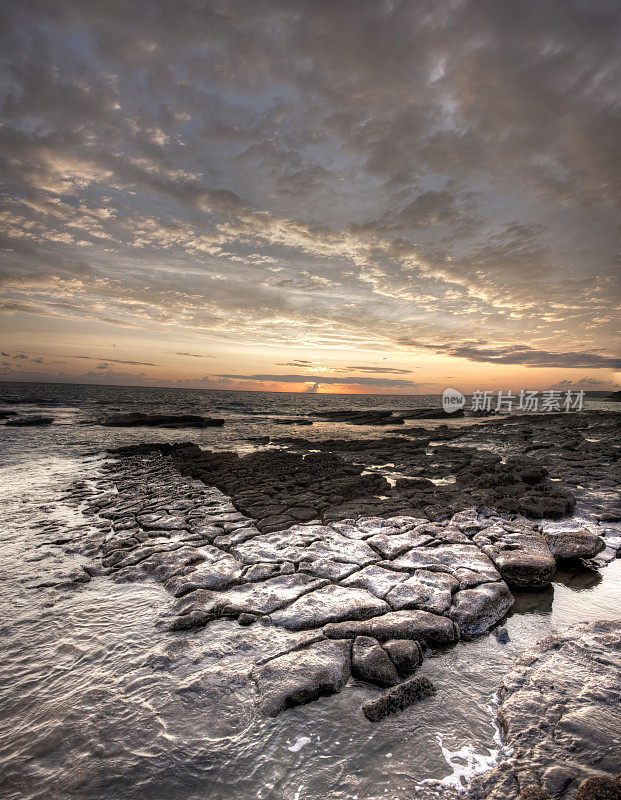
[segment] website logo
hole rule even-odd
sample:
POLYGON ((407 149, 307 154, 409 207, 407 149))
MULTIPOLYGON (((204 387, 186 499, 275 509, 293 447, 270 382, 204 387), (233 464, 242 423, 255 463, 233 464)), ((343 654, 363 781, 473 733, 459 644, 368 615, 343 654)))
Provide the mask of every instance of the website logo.
POLYGON ((464 408, 466 401, 465 396, 457 390, 452 388, 447 388, 443 391, 442 398, 442 402, 443 408, 446 413, 452 413, 464 408))

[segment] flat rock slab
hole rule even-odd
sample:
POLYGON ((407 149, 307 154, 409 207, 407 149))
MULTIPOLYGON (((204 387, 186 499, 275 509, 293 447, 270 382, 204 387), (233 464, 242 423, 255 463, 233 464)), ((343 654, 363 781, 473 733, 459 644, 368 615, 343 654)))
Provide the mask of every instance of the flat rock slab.
POLYGON ((389 611, 389 606, 383 601, 364 589, 356 589, 330 584, 301 597, 285 609, 276 612, 270 616, 274 624, 293 630, 300 630, 320 627, 328 623, 343 620, 363 620, 389 611))
POLYGON ((448 611, 452 601, 451 582, 454 577, 440 573, 430 573, 419 569, 413 576, 399 583, 387 594, 385 599, 394 610, 411 609, 422 609, 438 614, 443 614, 448 611), (424 575, 438 576, 438 580, 426 579, 424 575))
POLYGON ((310 646, 281 656, 254 670, 252 676, 256 684, 259 696, 258 705, 261 712, 269 716, 275 716, 289 706, 294 706, 314 699, 320 696, 340 691, 349 680, 351 668, 350 643, 339 641, 321 641, 310 646))
POLYGON ((383 531, 367 539, 368 544, 376 550, 383 558, 390 559, 394 558, 416 547, 422 546, 433 542, 433 536, 425 533, 420 534, 413 530, 403 533, 396 531, 393 533, 387 533, 383 531))
POLYGON ((446 572, 457 577, 464 588, 481 583, 499 580, 500 576, 490 558, 475 545, 458 543, 454 544, 445 544, 435 547, 419 547, 413 548, 391 562, 394 568, 408 571, 419 569, 432 569, 446 572))
POLYGON ((406 574, 397 572, 377 565, 371 565, 357 571, 349 577, 341 581, 341 585, 349 587, 362 588, 370 592, 381 599, 383 599, 399 584, 403 582, 407 578, 406 574))
POLYGON ((307 593, 325 586, 327 582, 304 574, 278 575, 259 582, 251 582, 236 586, 222 592, 194 592, 186 597, 177 609, 184 613, 196 610, 224 616, 233 616, 243 613, 261 615, 270 614, 291 603, 307 593))
POLYGON ((394 639, 402 639, 423 640, 429 643, 438 644, 444 644, 456 641, 457 636, 454 624, 449 618, 420 610, 411 611, 394 611, 366 620, 341 622, 329 624, 324 627, 324 632, 327 637, 336 639, 345 638, 354 638, 358 636, 368 636, 383 641, 394 639))

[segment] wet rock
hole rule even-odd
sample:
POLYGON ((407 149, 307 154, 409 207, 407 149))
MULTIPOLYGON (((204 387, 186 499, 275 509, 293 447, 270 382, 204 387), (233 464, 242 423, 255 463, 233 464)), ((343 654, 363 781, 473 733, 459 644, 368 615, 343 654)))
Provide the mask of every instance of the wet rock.
POLYGON ((369 636, 381 641, 387 641, 393 639, 402 639, 423 640, 429 643, 438 644, 446 644, 458 640, 454 625, 450 619, 421 610, 405 611, 393 611, 367 620, 339 622, 325 625, 324 632, 327 637, 336 639, 345 638, 354 638, 358 636, 369 636))
MULTIPOLYGON (((543 640, 532 649, 523 653, 504 681, 500 693, 501 704, 498 711, 498 719, 506 744, 513 750, 510 759, 474 780, 469 791, 470 798, 481 798, 490 795, 502 775, 510 774, 516 788, 505 795, 510 800, 518 796, 517 777, 527 770, 534 778, 533 782, 560 800, 580 797, 580 788, 588 778, 606 779, 604 786, 619 790, 611 782, 618 773, 618 736, 621 729, 621 709, 618 703, 618 688, 621 683, 621 620, 578 625, 543 640)), ((595 793, 598 783, 590 781, 583 792, 585 797, 590 786, 595 793)))
POLYGON ((436 692, 434 685, 425 677, 414 677, 390 689, 378 698, 363 704, 362 710, 367 719, 373 722, 378 721, 391 714, 396 713, 425 698, 433 696, 436 692))
POLYGON ((184 415, 146 414, 137 412, 137 413, 111 415, 101 420, 100 424, 109 427, 151 427, 174 428, 192 428, 223 427, 225 419, 217 419, 195 415, 184 415))
POLYGON ((621 800, 621 774, 614 777, 593 776, 585 779, 580 785, 575 795, 574 800, 621 800))
POLYGON ((165 587, 177 598, 193 590, 200 589, 223 590, 238 582, 241 578, 242 572, 242 564, 230 555, 208 545, 200 548, 195 548, 197 556, 205 559, 195 567, 184 569, 182 574, 174 574, 164 581, 165 587))
POLYGON ((385 642, 382 646, 388 654, 396 669, 400 676, 404 676, 411 675, 422 662, 423 658, 422 650, 420 645, 417 641, 404 639, 397 639, 385 642))
POLYGON ((483 584, 471 589, 460 590, 454 596, 452 605, 448 612, 448 616, 458 625, 462 638, 480 635, 497 623, 506 615, 514 601, 512 596, 506 584, 502 581, 498 582, 483 584))
POLYGON ((298 571, 302 573, 307 573, 317 577, 329 579, 331 581, 338 581, 347 577, 358 570, 357 564, 350 564, 339 562, 326 558, 321 558, 310 562, 305 561, 300 563, 298 571))
POLYGON ((476 546, 472 544, 447 544, 436 547, 422 547, 414 548, 391 562, 392 566, 396 569, 410 570, 423 569, 445 572, 456 577, 464 587, 486 582, 499 580, 500 576, 492 561, 476 546))
POLYGON ((244 581, 249 582, 253 582, 264 581, 276 576, 281 575, 293 574, 295 571, 295 567, 292 562, 285 561, 277 563, 263 563, 255 564, 247 568, 243 574, 244 581))
POLYGON ((520 792, 519 800, 551 800, 549 793, 544 789, 536 785, 529 785, 520 792))
POLYGON ((325 585, 326 581, 315 579, 309 575, 295 574, 277 576, 261 582, 255 582, 233 587, 224 592, 218 593, 217 606, 229 615, 235 615, 239 613, 271 614, 303 597, 308 593, 318 590, 325 585))
POLYGON ((415 529, 404 533, 395 532, 390 535, 384 532, 375 535, 367 539, 367 544, 379 553, 384 558, 391 559, 417 547, 423 546, 433 542, 434 536, 424 533, 418 533, 415 529))
POLYGON ((542 784, 544 789, 553 797, 561 796, 576 777, 576 772, 570 767, 553 764, 545 770, 542 776, 542 784))
POLYGON ((421 609, 438 614, 444 614, 450 607, 453 593, 459 586, 459 581, 447 573, 435 573, 428 570, 417 570, 414 575, 398 584, 387 594, 385 599, 394 610, 409 609, 421 609))
POLYGON ((274 624, 293 630, 302 630, 320 627, 328 623, 344 620, 364 620, 379 614, 383 614, 390 609, 387 604, 366 590, 350 588, 331 584, 304 595, 289 606, 271 615, 274 624))
POLYGON ((357 678, 384 686, 391 686, 398 683, 399 678, 397 670, 388 654, 375 639, 364 636, 355 638, 352 650, 352 674, 357 678))
POLYGON ((259 696, 258 705, 261 712, 269 716, 275 716, 286 708, 310 701, 322 695, 338 692, 344 687, 350 676, 351 666, 349 642, 321 641, 305 648, 276 658, 254 670, 252 676, 256 684, 259 696))
POLYGON ((494 563, 503 579, 511 588, 542 588, 550 583, 556 570, 556 562, 543 535, 523 531, 515 533, 500 530, 493 533, 484 530, 473 538, 494 563))
POLYGON ((374 425, 403 424, 403 419, 393 415, 394 412, 390 410, 353 410, 335 410, 315 412, 316 416, 328 419, 335 422, 344 422, 357 425, 374 425))
POLYGON ((503 644, 508 643, 510 639, 507 628, 503 626, 500 626, 493 629, 492 632, 498 641, 503 644))
POLYGON ((372 565, 359 570, 349 577, 341 581, 341 585, 351 587, 365 589, 381 599, 384 599, 394 587, 406 579, 406 575, 376 565, 372 565))
POLYGON ((551 552, 555 559, 592 558, 605 549, 606 545, 604 539, 584 529, 573 531, 546 531, 544 535, 551 552))
POLYGON ((52 424, 54 420, 52 417, 38 416, 33 416, 29 417, 19 418, 16 419, 12 418, 6 420, 5 426, 14 427, 46 426, 52 424))

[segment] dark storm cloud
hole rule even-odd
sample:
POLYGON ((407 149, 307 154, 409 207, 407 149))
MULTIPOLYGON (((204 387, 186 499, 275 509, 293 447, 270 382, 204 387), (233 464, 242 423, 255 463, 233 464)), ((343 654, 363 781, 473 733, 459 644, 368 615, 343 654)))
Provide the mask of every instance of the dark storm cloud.
POLYGON ((171 326, 260 343, 341 342, 377 347, 414 340, 464 359, 486 363, 608 368, 616 362, 592 351, 608 342, 616 306, 617 208, 621 187, 621 161, 616 153, 620 120, 618 42, 621 14, 617 3, 556 0, 520 4, 509 0, 362 0, 355 2, 236 0, 83 4, 75 0, 33 0, 8 6, 3 35, 0 145, 4 155, 0 168, 7 191, 0 218, 3 229, 0 275, 5 313, 88 320, 122 327, 171 326), (514 343, 491 352, 441 344, 471 337, 474 324, 490 341, 514 343))

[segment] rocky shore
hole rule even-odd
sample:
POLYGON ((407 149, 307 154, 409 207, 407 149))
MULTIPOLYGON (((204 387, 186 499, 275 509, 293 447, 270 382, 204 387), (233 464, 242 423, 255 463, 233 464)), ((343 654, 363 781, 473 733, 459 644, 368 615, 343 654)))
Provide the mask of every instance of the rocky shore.
POLYGON ((612 800, 621 797, 621 769, 619 758, 621 731, 621 622, 599 622, 575 627, 540 642, 537 647, 524 653, 503 682, 498 718, 506 741, 512 751, 511 757, 474 781, 469 792, 469 800, 509 800, 518 797, 522 800, 550 800, 554 798, 575 798, 579 800, 612 800))
MULTIPOLYGON (((621 548, 618 503, 618 415, 602 413, 497 419, 463 427, 410 430, 402 437, 331 440, 273 439, 279 446, 247 454, 203 450, 193 443, 151 443, 115 449, 98 482, 76 482, 67 496, 94 520, 94 530, 70 545, 89 560, 77 582, 102 574, 120 583, 156 579, 169 592, 170 604, 159 611, 162 640, 212 627, 235 621, 239 649, 250 635, 254 645, 246 676, 259 715, 276 716, 289 707, 341 691, 352 679, 377 686, 378 695, 359 711, 375 723, 415 702, 433 702, 434 687, 422 673, 428 655, 494 630, 502 637, 501 626, 518 592, 547 588, 560 564, 593 571, 615 558, 621 548), (568 517, 578 506, 580 523, 568 517)), ((509 765, 500 765, 488 781, 473 784, 473 797, 517 797, 527 784, 556 797, 571 797, 581 778, 611 774, 608 761, 591 770, 569 763, 566 783, 548 774, 557 752, 540 746, 538 763, 519 731, 533 728, 525 713, 513 713, 531 680, 538 681, 542 673, 520 667, 502 689, 501 723, 509 744, 520 742, 509 765)), ((547 644, 527 662, 561 672, 566 690, 579 671, 551 656, 560 648, 576 659, 602 653, 614 645, 613 629, 598 628, 577 645, 572 637, 547 644)), ((557 712, 552 692, 540 711, 547 718, 557 712)), ((572 701, 578 714, 588 698, 578 691, 572 701)))

